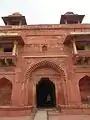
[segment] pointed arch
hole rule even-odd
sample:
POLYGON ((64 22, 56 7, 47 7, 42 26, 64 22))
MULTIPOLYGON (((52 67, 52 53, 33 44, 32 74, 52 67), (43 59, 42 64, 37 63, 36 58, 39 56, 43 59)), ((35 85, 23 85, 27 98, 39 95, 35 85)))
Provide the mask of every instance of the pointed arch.
POLYGON ((90 103, 90 76, 86 76, 88 75, 85 76, 79 80, 79 86, 81 98, 82 103, 86 104, 89 103, 90 103))
POLYGON ((0 106, 4 106, 9 105, 11 104, 11 100, 12 88, 12 84, 8 79, 3 77, 3 78, 0 79, 0 106))
POLYGON ((47 47, 48 46, 44 45, 42 47, 42 52, 46 52, 47 51, 47 47))
POLYGON ((51 61, 43 60, 44 61, 37 62, 37 63, 33 65, 27 70, 25 78, 26 80, 29 79, 30 79, 32 72, 39 68, 44 68, 45 67, 54 69, 56 71, 61 75, 63 75, 64 79, 65 80, 66 80, 66 76, 63 69, 58 65, 55 63, 51 61))

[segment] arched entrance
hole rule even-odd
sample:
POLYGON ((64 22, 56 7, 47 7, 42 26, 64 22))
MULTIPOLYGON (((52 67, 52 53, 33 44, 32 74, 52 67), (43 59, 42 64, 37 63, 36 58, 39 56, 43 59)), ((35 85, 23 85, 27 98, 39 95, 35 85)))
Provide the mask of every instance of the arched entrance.
POLYGON ((88 104, 89 103, 90 105, 90 77, 88 76, 83 77, 81 80, 80 78, 79 85, 81 97, 81 100, 83 104, 88 104))
POLYGON ((63 69, 60 66, 53 62, 52 61, 42 60, 42 61, 35 63, 37 64, 33 63, 27 71, 26 75, 25 76, 25 80, 29 83, 28 86, 28 95, 27 93, 28 97, 28 105, 34 105, 36 107, 55 107, 57 104, 57 106, 61 104, 66 104, 67 102, 67 95, 66 86, 65 80, 66 82, 66 76, 63 69), (51 103, 53 104, 46 104, 45 101, 42 100, 39 98, 39 93, 41 97, 42 93, 38 91, 44 91, 43 89, 43 87, 46 89, 47 91, 47 83, 48 85, 51 89, 51 91, 55 91, 50 93, 55 93, 53 94, 55 95, 49 94, 52 95, 52 99, 51 103), (40 101, 42 101, 43 101, 43 104, 40 104, 42 103, 40 101), (37 83, 38 79, 39 81, 37 85, 37 83), (46 86, 44 87, 44 84, 46 84, 46 86), (53 84, 54 82, 55 84, 55 85, 53 84), (48 82, 43 82, 46 81, 48 82), (65 84, 63 84, 64 82, 65 84), (42 86, 43 86, 42 88, 41 86, 42 86), (39 99, 41 100, 39 101, 39 100, 39 99))
POLYGON ((56 105, 56 99, 55 90, 55 86, 52 81, 49 80, 49 78, 41 78, 41 79, 36 86, 36 103, 38 108, 42 108, 55 107, 56 105))

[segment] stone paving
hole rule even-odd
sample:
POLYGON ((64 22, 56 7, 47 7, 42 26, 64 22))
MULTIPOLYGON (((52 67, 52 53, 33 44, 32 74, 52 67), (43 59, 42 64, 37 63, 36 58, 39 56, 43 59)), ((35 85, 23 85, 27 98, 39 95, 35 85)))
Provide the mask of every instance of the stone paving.
POLYGON ((34 120, 47 120, 47 111, 45 110, 41 111, 43 110, 40 111, 40 109, 36 114, 34 120))
POLYGON ((20 117, 0 117, 0 120, 32 120, 32 117, 30 116, 24 116, 20 117))
MULTIPOLYGON (((90 115, 49 115, 48 118, 48 120, 90 120, 90 115)), ((43 120, 47 120, 47 114, 46 116, 47 112, 45 111, 39 111, 38 113, 37 111, 36 117, 33 119, 32 118, 31 116, 27 116, 17 117, 0 117, 0 120, 43 120)))
POLYGON ((90 115, 61 115, 57 116, 49 116, 49 119, 47 120, 90 120, 90 115))

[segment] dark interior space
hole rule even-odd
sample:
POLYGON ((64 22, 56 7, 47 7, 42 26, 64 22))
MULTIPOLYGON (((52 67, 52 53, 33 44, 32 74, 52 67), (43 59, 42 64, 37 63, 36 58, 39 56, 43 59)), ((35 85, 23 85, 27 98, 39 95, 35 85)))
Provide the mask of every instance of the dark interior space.
POLYGON ((38 108, 51 108, 56 106, 56 101, 55 90, 55 86, 52 81, 49 80, 49 78, 41 78, 41 79, 36 86, 36 100, 37 104, 36 102, 38 108))

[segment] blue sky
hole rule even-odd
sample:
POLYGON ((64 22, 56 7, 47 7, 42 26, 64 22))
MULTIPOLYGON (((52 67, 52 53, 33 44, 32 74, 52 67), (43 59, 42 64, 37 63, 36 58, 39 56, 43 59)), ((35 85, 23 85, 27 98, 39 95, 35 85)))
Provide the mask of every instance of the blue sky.
MULTIPOLYGON (((0 0, 0 17, 2 16, 6 16, 11 14, 15 12, 19 12, 24 15, 26 16, 27 23, 30 24, 58 24, 60 20, 60 15, 63 14, 68 11, 72 11, 77 14, 77 13, 80 14, 84 14, 86 15, 83 21, 83 23, 90 23, 90 2, 89 2, 90 0, 0 0)), ((4 25, 2 19, 0 19, 0 25, 4 25)))

